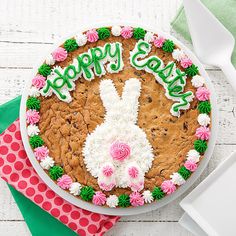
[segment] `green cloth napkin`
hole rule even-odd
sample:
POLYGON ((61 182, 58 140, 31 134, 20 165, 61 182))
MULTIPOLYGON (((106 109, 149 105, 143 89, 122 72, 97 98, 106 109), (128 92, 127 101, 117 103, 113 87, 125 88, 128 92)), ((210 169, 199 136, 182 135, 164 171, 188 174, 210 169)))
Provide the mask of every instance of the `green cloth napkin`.
MULTIPOLYGON (((29 228, 33 236, 73 236, 77 235, 76 233, 60 222, 48 213, 39 207, 19 192, 9 185, 8 185, 11 192, 25 220, 25 221, 29 228)), ((0 106, 0 134, 11 125, 10 124, 16 120, 19 116, 20 102, 21 98, 20 96, 0 106)))
MULTIPOLYGON (((233 35, 236 40, 236 0, 201 0, 204 5, 215 15, 218 19, 233 35)), ((174 19, 171 23, 172 26, 175 31, 183 36, 186 40, 191 41, 190 33, 189 32, 185 14, 184 11, 183 6, 181 6, 178 12, 178 13, 174 19)), ((235 46, 234 51, 232 57, 232 62, 236 68, 236 48, 235 46)))

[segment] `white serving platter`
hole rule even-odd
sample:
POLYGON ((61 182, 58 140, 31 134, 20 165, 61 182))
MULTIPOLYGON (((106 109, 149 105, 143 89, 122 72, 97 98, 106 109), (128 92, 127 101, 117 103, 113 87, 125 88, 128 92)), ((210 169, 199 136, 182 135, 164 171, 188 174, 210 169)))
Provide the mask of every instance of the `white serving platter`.
POLYGON ((234 152, 214 171, 196 188, 186 197, 181 201, 180 205, 195 222, 205 231, 207 235, 214 236, 235 236, 236 234, 236 190, 236 186, 235 182, 236 178, 236 152, 234 152))
POLYGON ((185 212, 181 218, 180 217, 179 224, 182 226, 190 232, 196 236, 207 236, 207 235, 199 225, 186 213, 185 212))
POLYGON ((175 199, 185 192, 196 180, 201 174, 207 165, 211 157, 214 147, 216 139, 217 134, 218 122, 218 115, 216 99, 215 92, 212 84, 203 66, 194 54, 185 46, 175 38, 168 34, 157 29, 151 28, 145 25, 138 25, 132 22, 123 22, 111 21, 113 22, 99 23, 82 27, 78 27, 77 32, 76 32, 54 44, 50 50, 47 55, 39 55, 39 63, 37 63, 32 71, 32 75, 28 79, 24 90, 22 95, 20 111, 20 126, 23 143, 28 156, 33 166, 38 174, 45 183, 55 192, 63 198, 69 202, 79 207, 90 211, 95 212, 102 214, 121 216, 139 214, 154 210, 163 206, 167 204, 175 199), (165 197, 161 200, 157 202, 153 202, 152 204, 146 204, 140 207, 126 208, 119 208, 115 209, 106 207, 97 206, 91 203, 86 202, 75 197, 67 192, 63 190, 55 184, 47 174, 41 167, 35 157, 28 141, 27 131, 26 126, 26 102, 28 94, 28 91, 31 85, 31 81, 37 70, 46 56, 50 53, 57 47, 62 44, 65 40, 79 32, 88 30, 89 29, 103 27, 113 25, 127 25, 135 27, 142 27, 147 30, 152 32, 161 34, 163 36, 172 40, 177 45, 183 49, 195 64, 199 67, 199 71, 201 75, 205 78, 207 87, 208 87, 211 93, 212 114, 211 129, 211 137, 208 143, 208 148, 205 153, 204 158, 201 162, 197 170, 191 176, 185 184, 178 188, 176 192, 170 195, 165 197))

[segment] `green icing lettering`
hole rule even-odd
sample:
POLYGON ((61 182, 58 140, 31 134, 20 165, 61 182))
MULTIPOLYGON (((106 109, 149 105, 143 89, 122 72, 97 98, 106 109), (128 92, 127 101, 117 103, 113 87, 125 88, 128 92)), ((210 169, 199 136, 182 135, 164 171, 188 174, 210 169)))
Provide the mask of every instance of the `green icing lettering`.
POLYGON ((121 66, 121 62, 123 63, 122 58, 122 50, 119 43, 114 43, 116 44, 106 44, 105 49, 105 55, 109 57, 107 58, 111 58, 111 63, 109 63, 107 67, 110 72, 119 72, 120 70, 123 66, 123 64, 121 66))
POLYGON ((97 47, 98 48, 93 48, 90 50, 92 58, 93 58, 94 68, 95 74, 97 75, 101 75, 104 69, 102 68, 103 66, 101 62, 100 61, 105 58, 105 53, 103 53, 102 49, 97 47))
POLYGON ((93 59, 89 53, 85 53, 77 57, 78 63, 79 64, 80 64, 84 78, 88 80, 91 80, 93 77, 93 73, 91 68, 90 68, 93 62, 93 59))
POLYGON ((173 70, 175 65, 173 61, 172 63, 170 63, 165 67, 157 72, 156 72, 161 79, 162 79, 164 83, 169 83, 167 79, 173 74, 173 70))
POLYGON ((166 89, 167 93, 167 97, 178 103, 173 103, 172 110, 172 114, 179 116, 181 109, 185 109, 188 107, 193 95, 194 94, 190 91, 183 93, 186 82, 186 73, 176 68, 175 62, 168 63, 165 67, 162 60, 156 56, 151 56, 147 58, 147 57, 151 50, 151 45, 144 41, 140 40, 136 45, 134 49, 131 53, 130 61, 131 65, 140 70, 145 70, 148 72, 153 74, 160 84, 166 89))
POLYGON ((42 95, 50 95, 52 91, 57 95, 59 99, 67 101, 71 99, 70 94, 67 92, 73 90, 75 85, 73 81, 77 79, 83 75, 84 78, 91 81, 94 77, 94 72, 98 77, 106 73, 104 67, 107 62, 109 62, 107 65, 107 70, 111 73, 116 73, 123 69, 122 50, 122 45, 119 43, 108 43, 103 47, 99 47, 91 48, 87 53, 79 54, 72 64, 60 70, 56 69, 53 70, 53 75, 48 78, 45 85, 42 90, 42 95))
POLYGON ((46 84, 42 90, 44 94, 47 94, 51 88, 53 92, 57 94, 62 100, 66 99, 66 94, 65 96, 62 92, 61 94, 61 88, 65 86, 65 84, 68 88, 68 89, 72 88, 72 83, 71 85, 70 78, 68 76, 68 70, 65 70, 64 74, 62 74, 57 70, 59 69, 55 69, 54 72, 54 73, 58 75, 58 77, 54 77, 56 78, 52 81, 49 79, 47 79, 46 84))
POLYGON ((176 104, 173 105, 172 108, 175 113, 178 113, 181 107, 184 107, 188 105, 189 103, 189 101, 191 101, 193 93, 191 92, 187 92, 183 94, 182 93, 180 103, 176 104))

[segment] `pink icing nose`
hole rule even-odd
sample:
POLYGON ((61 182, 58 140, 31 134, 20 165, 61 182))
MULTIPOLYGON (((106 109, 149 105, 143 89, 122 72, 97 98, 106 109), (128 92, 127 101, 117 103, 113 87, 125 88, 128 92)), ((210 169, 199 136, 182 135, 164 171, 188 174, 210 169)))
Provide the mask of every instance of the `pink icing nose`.
POLYGON ((112 145, 110 147, 110 155, 111 155, 113 159, 117 160, 122 161, 130 156, 130 146, 128 144, 116 141, 117 142, 112 143, 112 145))

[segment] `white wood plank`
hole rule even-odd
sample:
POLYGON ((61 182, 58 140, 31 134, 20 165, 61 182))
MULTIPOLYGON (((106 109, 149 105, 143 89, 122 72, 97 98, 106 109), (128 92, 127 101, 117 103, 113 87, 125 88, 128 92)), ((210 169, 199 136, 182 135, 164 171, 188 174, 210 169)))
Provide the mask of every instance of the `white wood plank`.
POLYGON ((155 235, 155 236, 159 235, 170 236, 192 236, 192 234, 179 225, 177 222, 160 222, 156 223, 152 222, 141 222, 143 223, 137 222, 118 222, 112 229, 105 234, 105 235, 110 236, 133 236, 140 235, 150 236, 155 235))
POLYGON ((4 221, 0 222, 0 235, 3 236, 30 236, 31 234, 25 222, 23 221, 4 221))
POLYGON ((29 41, 42 41, 47 42, 53 38, 73 32, 78 26, 103 21, 107 21, 111 19, 115 20, 132 21, 139 23, 146 22, 150 25, 154 25, 167 31, 168 31, 170 27, 169 23, 176 13, 177 9, 181 2, 181 0, 148 0, 144 1, 140 0, 92 0, 88 1, 78 0, 70 0, 70 2, 63 0, 58 4, 58 1, 54 0, 47 1, 39 0, 36 3, 34 0, 26 1, 20 0, 22 1, 14 0, 10 1, 6 0, 1 0, 0 13, 1 31, 5 32, 2 36, 2 40, 9 40, 11 35, 8 35, 15 32, 24 34, 29 33, 30 37, 29 41))
POLYGON ((1 190, 0 204, 1 208, 0 213, 0 221, 7 221, 11 220, 16 221, 23 220, 23 218, 16 204, 6 183, 1 178, 0 181, 0 192, 1 190))

